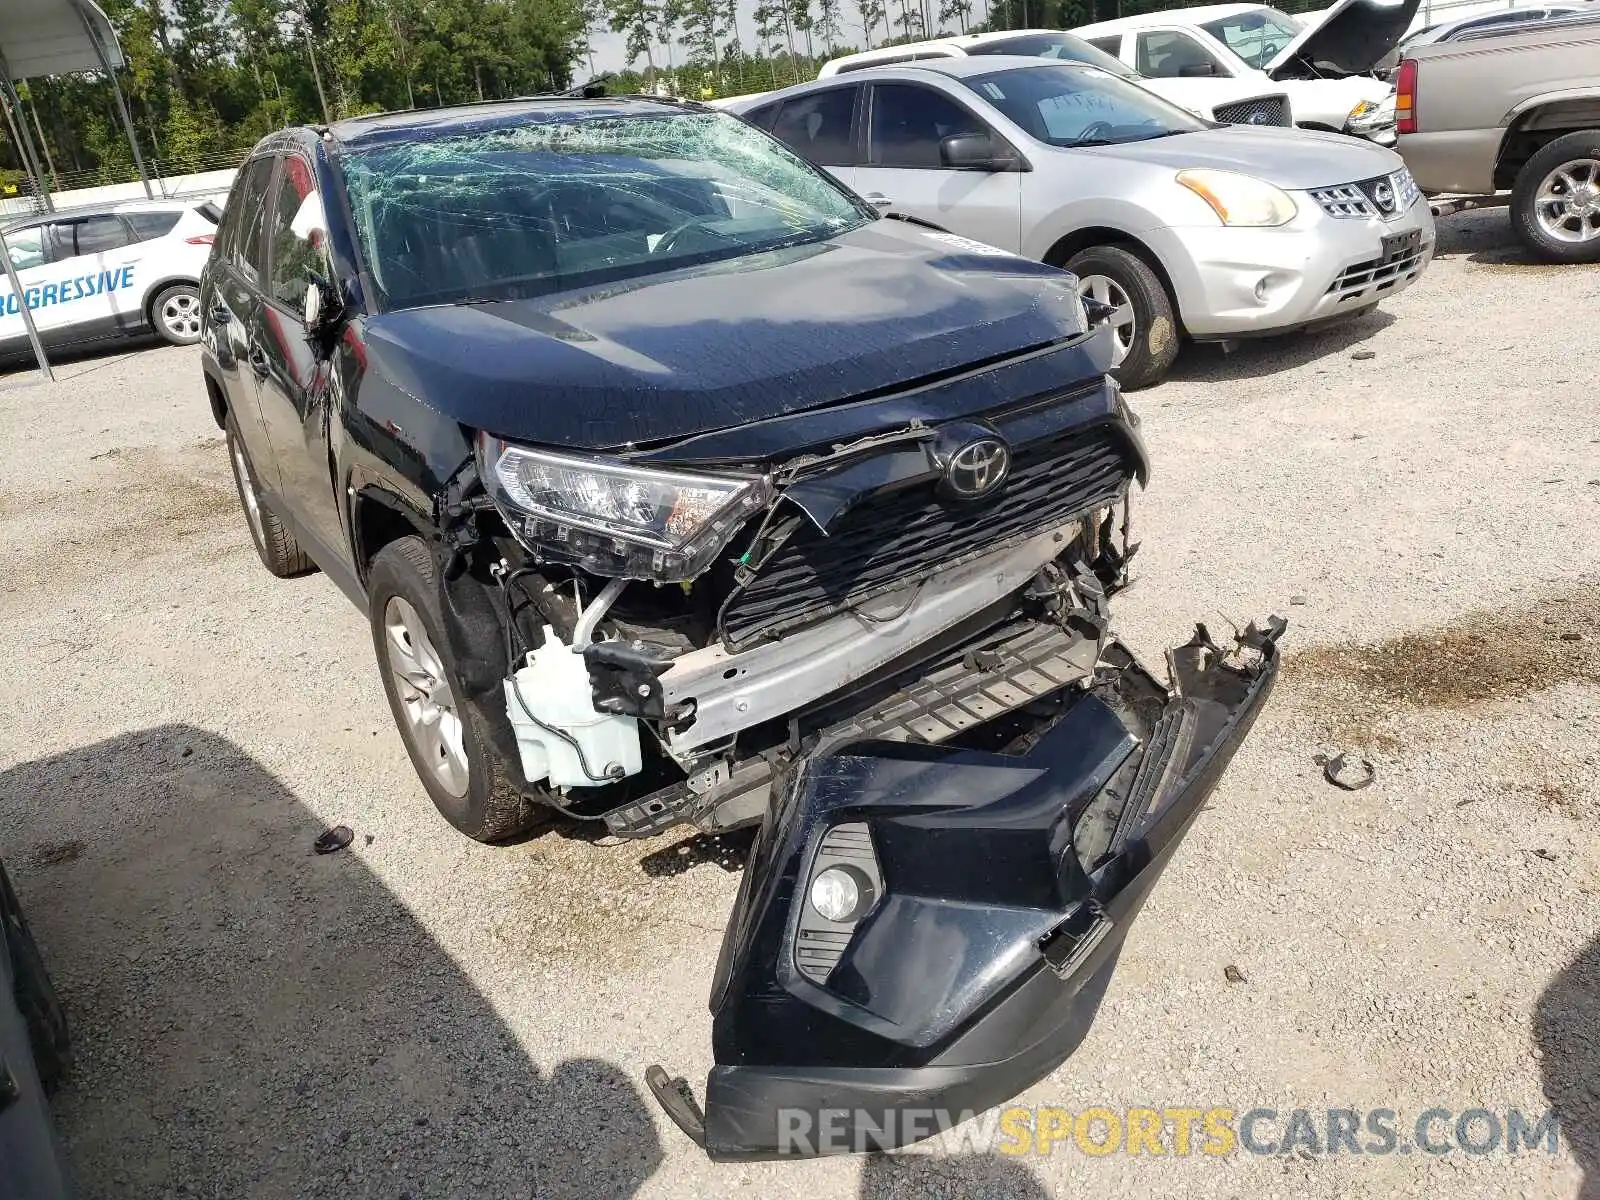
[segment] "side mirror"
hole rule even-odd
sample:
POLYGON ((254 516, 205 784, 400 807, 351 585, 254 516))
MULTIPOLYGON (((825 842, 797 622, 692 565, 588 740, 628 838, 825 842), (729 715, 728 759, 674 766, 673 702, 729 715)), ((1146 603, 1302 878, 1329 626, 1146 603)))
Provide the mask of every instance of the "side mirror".
POLYGON ((332 282, 318 275, 312 275, 306 289, 304 301, 304 323, 308 337, 317 340, 324 339, 344 314, 344 303, 338 291, 332 282))
POLYGON ((940 141, 941 165, 948 169, 1002 172, 1015 169, 1017 162, 1015 154, 1007 147, 997 146, 993 137, 989 133, 955 134, 940 141))
POLYGON ((1208 62, 1181 65, 1178 70, 1178 76, 1182 78, 1212 77, 1218 74, 1215 64, 1208 62))

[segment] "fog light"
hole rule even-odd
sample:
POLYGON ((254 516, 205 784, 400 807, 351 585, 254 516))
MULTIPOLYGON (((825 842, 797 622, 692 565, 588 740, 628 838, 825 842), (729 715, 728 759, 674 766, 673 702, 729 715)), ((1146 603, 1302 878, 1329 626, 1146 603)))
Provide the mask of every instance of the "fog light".
POLYGON ((1257 303, 1263 303, 1266 301, 1268 289, 1268 282, 1265 277, 1257 282, 1254 288, 1254 295, 1257 303))
POLYGON ((858 915, 862 905, 862 888, 855 872, 843 867, 831 867, 816 875, 810 890, 810 901, 813 908, 827 920, 837 923, 846 923, 858 915))

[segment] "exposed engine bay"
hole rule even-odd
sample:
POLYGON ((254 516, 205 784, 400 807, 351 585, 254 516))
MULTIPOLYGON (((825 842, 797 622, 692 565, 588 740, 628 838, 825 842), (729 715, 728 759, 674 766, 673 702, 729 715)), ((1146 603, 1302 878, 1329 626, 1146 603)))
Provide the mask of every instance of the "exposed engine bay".
POLYGON ((636 507, 665 513, 659 549, 605 534, 592 520, 563 520, 558 490, 601 486, 578 476, 592 467, 487 439, 441 503, 449 557, 440 579, 453 649, 472 688, 501 690, 525 778, 542 799, 575 816, 604 819, 616 835, 647 836, 680 822, 717 832, 761 819, 773 778, 823 740, 845 732, 928 745, 1009 735, 1050 716, 1061 689, 1092 677, 1108 632, 1107 597, 1123 584, 1131 554, 1128 491, 1146 470, 1135 424, 1113 383, 1033 399, 986 419, 906 426, 778 459, 668 475, 623 461, 603 483, 636 507))

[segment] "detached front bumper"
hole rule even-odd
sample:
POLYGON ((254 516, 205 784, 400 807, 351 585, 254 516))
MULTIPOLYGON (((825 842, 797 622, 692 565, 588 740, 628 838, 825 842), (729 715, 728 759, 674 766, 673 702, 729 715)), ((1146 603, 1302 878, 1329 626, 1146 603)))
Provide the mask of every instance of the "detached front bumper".
POLYGON ((1115 641, 1107 643, 1091 688, 1065 691, 1052 712, 1013 717, 992 735, 939 746, 861 741, 825 747, 796 765, 758 839, 724 941, 712 997, 715 1059, 702 1112, 688 1084, 653 1066, 646 1079, 667 1112, 714 1160, 796 1157, 886 1149, 920 1140, 1006 1100, 1061 1065, 1087 1034, 1130 924, 1258 714, 1276 678, 1282 621, 1275 618, 1223 651, 1199 628, 1194 640, 1168 655, 1173 687, 1160 685, 1115 641), (813 895, 823 875, 853 878, 859 909, 830 921, 813 895))
POLYGON ((1426 202, 1420 199, 1392 218, 1337 218, 1326 215, 1308 194, 1293 193, 1301 213, 1288 225, 1275 229, 1184 227, 1150 231, 1146 234, 1169 269, 1185 330, 1199 340, 1277 334, 1338 318, 1405 290, 1423 273, 1434 251, 1434 223, 1426 202))

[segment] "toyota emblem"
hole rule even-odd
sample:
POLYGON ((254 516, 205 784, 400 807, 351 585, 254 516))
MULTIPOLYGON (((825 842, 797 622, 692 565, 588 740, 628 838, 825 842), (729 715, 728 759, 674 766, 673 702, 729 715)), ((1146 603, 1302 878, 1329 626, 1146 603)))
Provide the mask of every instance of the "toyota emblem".
POLYGON ((983 437, 968 443, 952 454, 945 468, 944 483, 950 495, 963 499, 976 499, 986 496, 999 488, 1009 474, 1011 463, 1010 451, 1004 442, 994 437, 983 437))
POLYGON ((1261 126, 1268 125, 1272 121, 1271 115, 1264 111, 1258 110, 1251 114, 1248 120, 1248 124, 1261 126))

